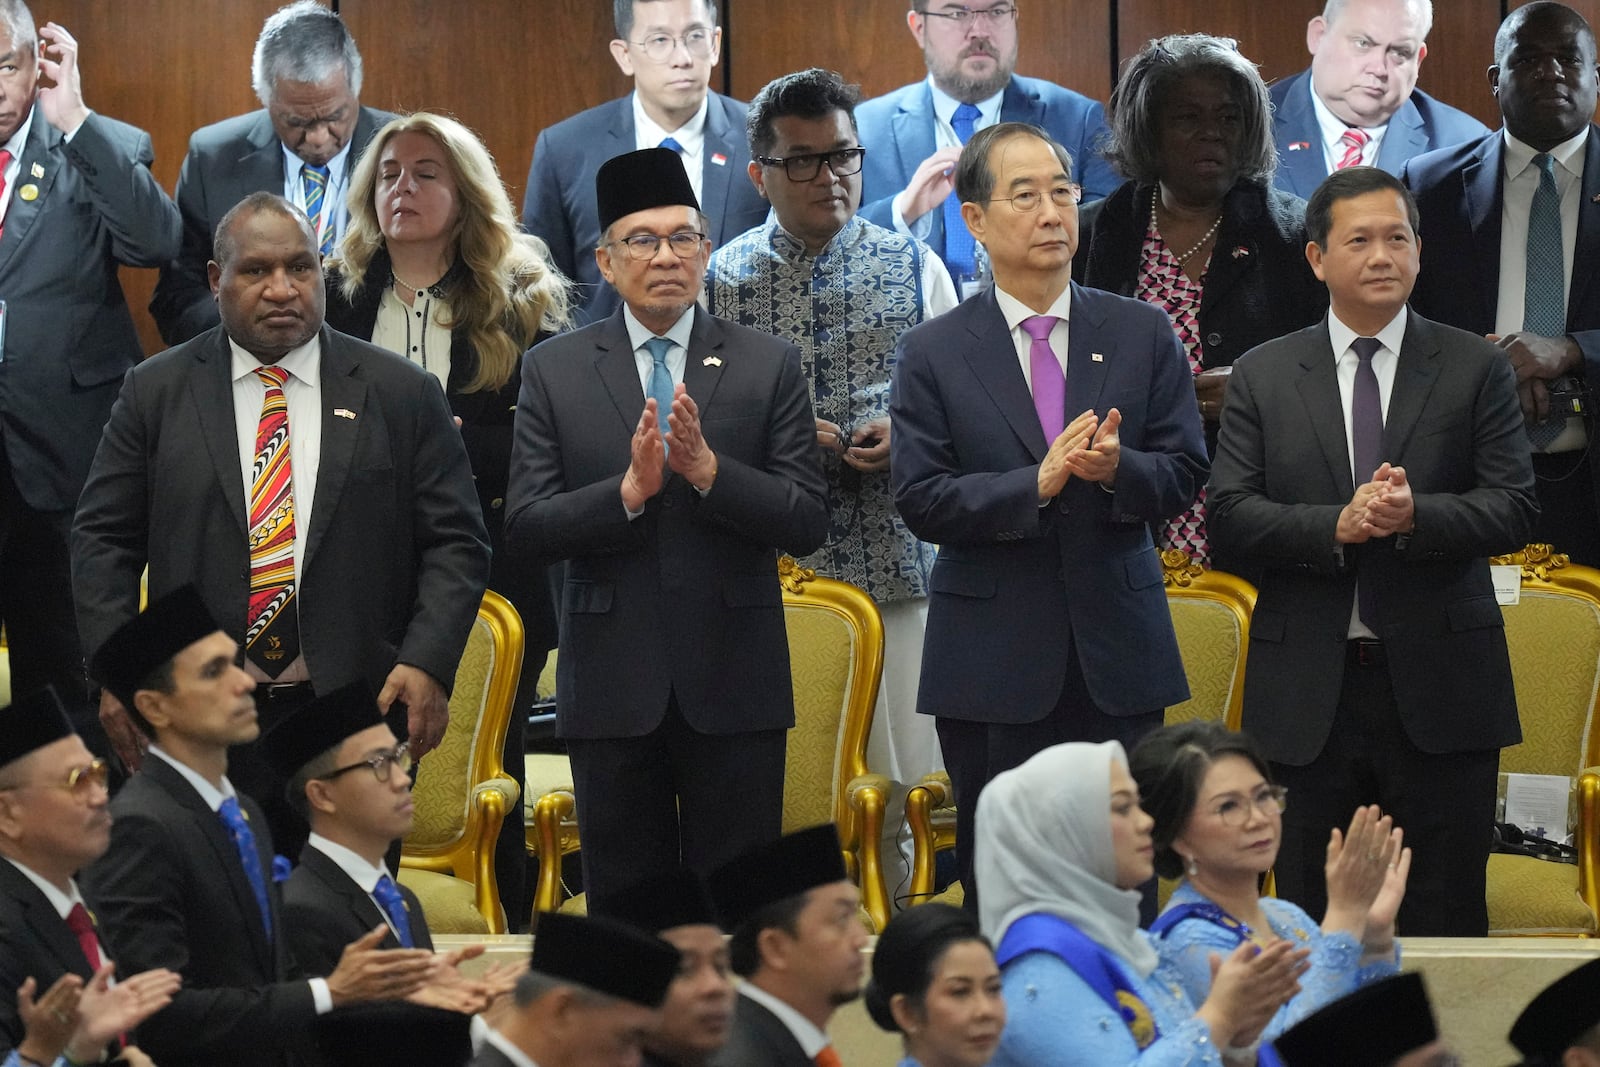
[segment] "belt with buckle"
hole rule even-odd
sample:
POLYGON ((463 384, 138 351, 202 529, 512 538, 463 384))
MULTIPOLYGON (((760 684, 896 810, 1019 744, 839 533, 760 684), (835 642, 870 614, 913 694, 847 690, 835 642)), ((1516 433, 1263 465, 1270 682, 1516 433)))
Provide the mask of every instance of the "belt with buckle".
POLYGON ((1382 642, 1371 639, 1356 638, 1347 641, 1346 650, 1346 661, 1348 666, 1367 668, 1378 668, 1387 666, 1387 652, 1382 642))

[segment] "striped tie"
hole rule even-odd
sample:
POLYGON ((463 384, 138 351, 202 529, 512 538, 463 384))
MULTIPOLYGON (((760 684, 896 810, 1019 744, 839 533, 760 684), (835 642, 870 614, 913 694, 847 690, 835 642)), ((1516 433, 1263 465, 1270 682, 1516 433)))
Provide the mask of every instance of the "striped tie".
POLYGON ((1339 170, 1361 164, 1364 147, 1369 140, 1369 136, 1359 128, 1351 127, 1346 129, 1340 138, 1338 143, 1346 146, 1344 154, 1337 162, 1334 169, 1339 170))
POLYGON ((331 255, 334 244, 333 220, 331 216, 324 222, 323 216, 324 196, 330 175, 329 167, 304 164, 302 168, 303 193, 306 213, 314 231, 320 235, 320 253, 325 256, 331 255))
POLYGON ((280 367, 261 367, 255 372, 266 388, 256 439, 249 518, 251 574, 245 643, 249 657, 271 678, 276 678, 299 654, 294 562, 295 522, 287 406, 283 388, 289 373, 280 367))
MULTIPOLYGON (((1530 204, 1526 250, 1525 300, 1523 331, 1542 337, 1561 337, 1566 331, 1566 290, 1560 189, 1556 178, 1554 158, 1547 152, 1533 156, 1532 165, 1540 171, 1539 183, 1530 204)), ((1534 452, 1544 452, 1566 428, 1567 419, 1557 416, 1526 426, 1534 452)))

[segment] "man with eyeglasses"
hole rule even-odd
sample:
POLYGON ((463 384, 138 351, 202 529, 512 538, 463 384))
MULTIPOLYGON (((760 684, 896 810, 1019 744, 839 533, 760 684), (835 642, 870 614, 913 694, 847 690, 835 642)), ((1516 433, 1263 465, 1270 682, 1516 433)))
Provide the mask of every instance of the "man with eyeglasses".
POLYGON ((1090 200, 1106 196, 1122 182, 1099 154, 1099 142, 1107 127, 1101 103, 1052 82, 1015 75, 1021 12, 1013 0, 912 0, 906 21, 925 59, 929 77, 862 104, 857 114, 862 144, 868 148, 863 175, 865 205, 861 213, 871 222, 922 238, 941 255, 964 299, 987 277, 979 250, 961 223, 961 205, 954 192, 954 168, 962 147, 975 132, 998 122, 1023 122, 1038 126, 1067 148, 1075 163, 1073 177, 1090 200))
POLYGON ((640 148, 667 147, 681 156, 697 201, 706 217, 705 231, 715 247, 761 222, 767 206, 742 177, 750 158, 744 140, 745 104, 709 90, 711 72, 720 60, 721 38, 716 0, 612 0, 616 36, 609 51, 624 75, 633 79, 633 93, 570 117, 538 134, 522 209, 523 228, 546 241, 557 268, 578 283, 582 322, 600 321, 618 309, 620 297, 601 275, 592 255, 602 233, 592 193, 596 174, 606 160, 640 148))
POLYGON ((957 160, 956 185, 966 226, 991 258, 994 288, 904 335, 897 350, 891 399, 893 483, 896 503, 910 531, 941 548, 932 572, 918 711, 934 717, 958 806, 957 849, 968 908, 977 907, 972 873, 974 813, 986 782, 1056 742, 1118 740, 1128 749, 1189 693, 1149 529, 1192 504, 1210 467, 1189 368, 1166 314, 1155 306, 1071 283, 1071 261, 1078 242, 1078 199, 1069 153, 1037 127, 1003 122, 977 132, 957 160))
MULTIPOLYGON (((859 217, 863 155, 853 118, 860 91, 831 72, 815 68, 776 79, 755 95, 750 112, 750 178, 773 209, 773 218, 712 253, 706 299, 712 313, 791 341, 799 347, 817 418, 817 447, 827 476, 832 523, 826 545, 800 563, 863 588, 879 605, 885 627, 885 669, 869 749, 871 765, 897 782, 913 783, 942 766, 931 721, 914 713, 933 548, 911 534, 895 511, 888 476, 891 427, 887 411, 894 344, 907 329, 956 305, 954 288, 942 263, 924 243, 859 217)), ((885 822, 892 855, 902 822, 897 813, 903 789, 897 791, 885 822)))
POLYGON ((163 1067, 282 1067, 302 1061, 315 1019, 344 1005, 409 997, 436 977, 432 952, 378 949, 388 929, 376 927, 346 947, 328 976, 294 981, 289 936, 280 904, 271 835, 257 803, 237 792, 227 777, 230 747, 255 740, 259 732, 252 679, 238 642, 221 629, 194 586, 185 586, 152 601, 146 610, 118 629, 94 656, 93 670, 123 703, 151 743, 145 761, 114 800, 110 847, 84 874, 86 890, 97 903, 112 957, 128 972, 163 966, 182 974, 185 983, 170 1005, 140 1028, 144 1048, 163 1067))
POLYGON ((683 866, 702 871, 780 833, 786 732, 795 720, 776 552, 803 556, 821 545, 828 529, 828 508, 809 393, 795 345, 708 314, 697 305, 710 253, 704 221, 677 152, 653 147, 609 160, 597 173, 595 195, 603 231, 594 256, 624 304, 611 318, 546 341, 524 357, 508 494, 507 541, 513 550, 567 562, 560 609, 558 732, 567 741, 583 838, 584 885, 591 894, 617 893, 652 872, 683 866))
MULTIPOLYGON (((0 1056, 17 1049, 25 1058, 33 1049, 26 1041, 16 993, 26 979, 33 979, 36 999, 66 974, 86 985, 111 959, 75 875, 105 852, 110 838, 106 760, 94 757, 71 725, 55 689, 48 687, 22 697, 0 711, 0 1056)), ((66 1051, 74 1062, 98 1061, 104 1049, 101 1042, 73 1039, 66 1051)), ((131 968, 119 969, 122 983, 160 981, 165 974, 175 987, 177 976, 164 971, 135 979, 131 968)))

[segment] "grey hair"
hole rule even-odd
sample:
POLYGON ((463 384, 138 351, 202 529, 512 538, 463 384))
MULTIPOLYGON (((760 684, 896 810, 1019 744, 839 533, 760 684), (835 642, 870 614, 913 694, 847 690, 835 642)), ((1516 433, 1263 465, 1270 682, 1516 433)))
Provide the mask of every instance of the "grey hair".
POLYGON ((281 80, 321 84, 342 70, 352 94, 359 96, 363 75, 362 60, 354 40, 337 14, 313 0, 297 0, 276 12, 267 19, 257 40, 252 60, 252 86, 263 106, 270 106, 275 86, 281 80))
POLYGON ((1185 34, 1154 39, 1126 62, 1109 100, 1110 134, 1102 155, 1126 177, 1146 184, 1160 180, 1162 168, 1160 128, 1162 110, 1181 81, 1191 75, 1213 75, 1222 78, 1233 104, 1240 109, 1240 142, 1238 156, 1241 180, 1269 182, 1278 162, 1273 140, 1270 96, 1255 64, 1241 55, 1234 39, 1203 34, 1185 34))
POLYGON ((37 58, 37 33, 34 19, 28 6, 21 0, 0 0, 0 25, 10 38, 13 49, 22 50, 37 58))
MULTIPOLYGON (((1426 40, 1433 23, 1433 6, 1431 0, 1399 0, 1406 6, 1416 10, 1419 17, 1420 32, 1419 36, 1422 41, 1426 40)), ((1326 0, 1322 16, 1325 22, 1332 23, 1348 4, 1349 0, 1326 0)))
POLYGON ((1066 148, 1052 139, 1042 128, 1029 124, 1017 122, 1001 122, 978 131, 971 137, 962 151, 955 168, 954 189, 960 201, 987 205, 992 195, 997 176, 990 167, 989 158, 992 150, 997 144, 1013 138, 1032 137, 1042 141, 1051 148, 1069 179, 1073 172, 1072 157, 1066 148))

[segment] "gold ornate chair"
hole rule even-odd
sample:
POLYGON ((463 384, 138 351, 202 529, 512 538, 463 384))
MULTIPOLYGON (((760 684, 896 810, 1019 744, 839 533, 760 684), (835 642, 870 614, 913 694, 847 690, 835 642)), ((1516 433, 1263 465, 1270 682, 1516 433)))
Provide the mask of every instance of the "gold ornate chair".
MULTIPOLYGON (((563 753, 527 753, 524 760, 524 805, 525 845, 528 855, 536 860, 537 872, 532 906, 535 913, 556 910, 563 905, 564 895, 561 877, 562 857, 579 849, 580 843, 570 762, 563 753)), ((541 703, 555 698, 556 651, 551 651, 537 684, 536 697, 541 703)))
MULTIPOLYGON (((1190 700, 1166 709, 1166 724, 1204 719, 1223 721, 1230 729, 1239 730, 1250 618, 1256 601, 1256 589, 1242 578, 1223 572, 1204 569, 1180 549, 1160 552, 1165 590, 1191 691, 1190 700)), ((939 771, 911 789, 905 804, 913 841, 913 862, 909 898, 917 904, 934 898, 934 855, 956 843, 953 792, 947 775, 939 771)), ((955 884, 936 898, 957 904, 965 897, 961 886, 955 884)), ((1160 895, 1163 903, 1173 887, 1164 883, 1160 895)))
POLYGON ((1600 701, 1600 570, 1572 563, 1548 545, 1534 544, 1515 554, 1492 558, 1493 563, 1521 566, 1521 603, 1502 607, 1523 734, 1523 743, 1501 751, 1500 772, 1568 775, 1575 780, 1577 866, 1499 853, 1489 858, 1487 899, 1491 935, 1594 936, 1600 911, 1600 777, 1600 738, 1595 729, 1595 710, 1600 701))
POLYGON ((494 846, 504 818, 516 808, 520 790, 502 766, 502 753, 523 656, 523 625, 514 607, 498 593, 486 591, 462 657, 450 703, 450 722, 441 746, 425 757, 414 793, 415 817, 412 831, 404 840, 399 880, 418 894, 434 933, 503 933, 507 929, 494 869, 494 846))

